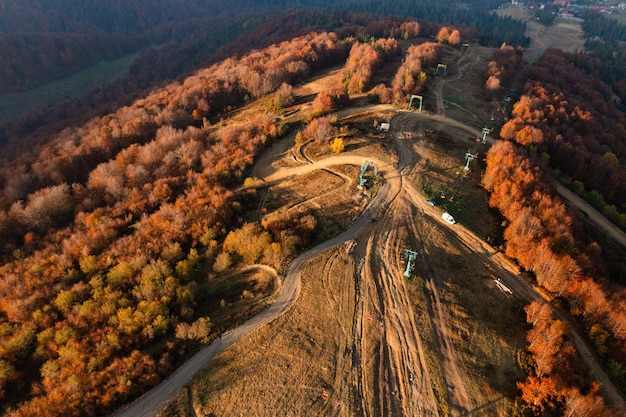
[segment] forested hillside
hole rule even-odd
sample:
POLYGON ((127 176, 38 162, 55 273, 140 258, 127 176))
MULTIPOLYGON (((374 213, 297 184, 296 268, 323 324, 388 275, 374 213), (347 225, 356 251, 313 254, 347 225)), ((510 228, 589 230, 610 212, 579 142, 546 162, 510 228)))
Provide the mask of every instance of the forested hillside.
MULTIPOLYGON (((368 73, 385 61, 398 59, 399 50, 396 39, 387 38, 365 44, 355 43, 354 35, 396 33, 406 39, 420 34, 420 27, 415 21, 370 21, 369 15, 353 16, 353 23, 342 28, 346 41, 332 33, 308 34, 238 58, 229 58, 186 79, 159 89, 130 105, 80 126, 67 128, 29 149, 16 149, 20 156, 3 159, 0 231, 3 235, 0 308, 2 312, 1 383, 4 406, 16 407, 14 415, 48 415, 91 415, 103 413, 131 398, 169 373, 190 342, 206 340, 214 331, 209 317, 195 311, 208 294, 202 279, 237 264, 261 261, 277 267, 310 241, 316 222, 314 217, 275 219, 261 227, 248 225, 238 229, 250 198, 246 191, 232 191, 243 182, 243 172, 265 146, 286 132, 287 126, 277 125, 271 114, 261 114, 241 126, 212 125, 209 120, 250 99, 276 91, 271 108, 278 108, 293 102, 290 84, 298 83, 317 70, 349 60, 341 80, 350 91, 370 88, 368 73)), ((429 43, 410 48, 403 76, 389 86, 396 95, 418 91, 422 66, 436 62, 439 46, 429 43)), ((346 104, 347 94, 340 89, 322 94, 313 102, 313 115, 320 115, 346 104)), ((314 119, 309 130, 314 132, 329 119, 314 119)))
MULTIPOLYGON (((595 59, 591 61, 594 68, 594 73, 603 81, 611 86, 622 102, 621 108, 624 109, 623 103, 626 98, 626 48, 623 43, 626 39, 626 26, 613 19, 609 18, 591 10, 587 10, 580 16, 585 20, 580 24, 586 36, 585 47, 587 54, 595 59)), ((591 60, 587 60, 587 67, 591 60)))
POLYGON ((215 2, 196 2, 188 0, 176 0, 157 3, 138 1, 118 3, 82 2, 80 8, 71 2, 13 1, 3 1, 0 16, 0 55, 2 62, 0 77, 0 91, 18 91, 28 89, 48 81, 62 77, 104 59, 112 59, 153 46, 161 46, 171 43, 180 45, 191 41, 190 37, 195 37, 198 44, 207 33, 217 34, 235 23, 241 24, 254 15, 260 15, 268 10, 261 9, 245 10, 242 5, 228 3, 221 7, 215 2), (236 14, 226 12, 238 10, 236 14))
MULTIPOLYGON (((230 58, 156 91, 128 106, 79 126, 64 129, 33 148, 3 160, 0 232, 3 236, 0 287, 1 336, 0 355, 0 383, 3 405, 10 415, 100 415, 134 397, 166 376, 194 343, 205 341, 216 332, 203 304, 207 300, 211 279, 234 264, 261 262, 277 267, 310 242, 316 223, 315 217, 277 218, 261 226, 242 223, 241 215, 247 212, 251 197, 246 191, 234 191, 243 181, 244 172, 262 149, 287 131, 269 112, 238 125, 211 124, 209 119, 246 101, 277 91, 268 111, 292 103, 291 86, 320 69, 368 54, 374 54, 370 63, 360 63, 360 77, 347 76, 355 67, 346 65, 346 85, 365 89, 369 82, 365 74, 382 61, 397 59, 399 51, 396 40, 388 38, 362 45, 352 36, 346 39, 324 32, 298 37, 237 58, 230 58)), ((389 20, 373 24, 383 32, 405 33, 405 38, 419 34, 419 24, 389 20)), ((344 106, 348 95, 330 92, 312 104, 322 114, 332 109, 337 97, 344 106)), ((412 50, 413 59, 435 59, 438 47, 427 43, 412 50)), ((346 35, 363 30, 360 25, 344 29, 346 35)), ((397 86, 409 92, 419 87, 405 83, 397 86)))
MULTIPOLYGON (((22 1, 2 0, 0 20, 0 91, 22 91, 71 74, 104 59, 115 59, 130 53, 144 51, 131 68, 127 76, 89 92, 83 97, 70 98, 55 109, 44 108, 11 123, 2 123, 0 131, 0 141, 21 138, 39 127, 81 116, 89 112, 111 110, 116 103, 129 103, 131 98, 164 81, 171 80, 216 60, 211 57, 219 47, 231 43, 240 35, 268 21, 284 37, 258 45, 264 38, 264 30, 253 37, 255 44, 248 47, 263 47, 277 41, 287 40, 312 30, 337 30, 349 21, 367 27, 368 16, 363 15, 355 20, 355 16, 364 12, 378 18, 385 16, 400 16, 420 19, 425 36, 444 23, 455 25, 464 32, 465 39, 495 46, 505 43, 524 46, 529 42, 524 36, 525 25, 510 18, 487 13, 497 2, 473 2, 472 7, 459 9, 433 2, 419 3, 406 0, 399 1, 331 2, 326 0, 304 1, 269 0, 264 2, 242 1, 225 2, 214 0, 171 0, 155 4, 139 0, 105 3, 84 1, 79 8, 66 1, 45 2, 37 0, 22 1), (288 10, 304 10, 295 17, 288 10)), ((245 43, 239 42, 238 52, 248 52, 241 48, 245 43)))
MULTIPOLYGON (((526 150, 518 148, 510 142, 503 141, 492 147, 487 155, 487 168, 483 180, 486 187, 491 193, 490 204, 500 210, 509 222, 504 234, 507 255, 518 261, 523 268, 532 272, 538 284, 556 297, 565 301, 571 315, 578 318, 613 377, 624 390, 623 364, 626 360, 624 324, 626 320, 624 309, 626 294, 624 288, 608 282, 597 244, 581 233, 576 217, 570 213, 551 187, 546 175, 537 164, 531 161, 526 150)), ((584 403, 598 415, 604 415, 604 404, 600 398, 599 389, 587 376, 588 372, 567 334, 567 326, 546 307, 536 302, 526 307, 529 322, 532 326, 527 337, 530 358, 525 367, 529 377, 518 385, 522 392, 522 398, 537 415, 571 410, 584 403)))
MULTIPOLYGON (((539 155, 578 193, 583 196, 615 223, 626 229, 626 145, 624 141, 626 117, 614 104, 614 92, 610 86, 597 79, 594 75, 598 73, 592 59, 581 54, 569 54, 553 49, 547 51, 535 64, 528 73, 528 80, 523 95, 513 110, 512 119, 503 126, 501 133, 503 138, 514 140, 539 155)), ((619 278, 623 283, 626 277, 619 278)))
MULTIPOLYGON (((626 266, 622 256, 614 254, 609 244, 601 246, 588 235, 576 214, 568 210, 550 184, 550 174, 555 175, 594 205, 617 224, 624 226, 624 190, 624 113, 615 108, 613 88, 598 79, 597 62, 592 57, 550 49, 530 68, 522 95, 512 109, 511 118, 500 130, 500 137, 508 141, 496 144, 489 150, 483 183, 491 193, 490 204, 500 210, 508 222, 504 234, 507 254, 533 275, 538 284, 559 300, 580 323, 611 376, 623 391, 626 384, 623 371, 626 358, 624 330, 626 294, 624 287, 626 266)), ((530 358, 527 364, 528 379, 519 385, 524 400, 537 415, 568 413, 583 409, 594 415, 611 415, 599 398, 599 387, 584 376, 590 371, 583 366, 561 319, 539 302, 526 307, 528 321, 532 326, 527 338, 530 358)), ((498 73, 503 53, 488 73, 498 73)))

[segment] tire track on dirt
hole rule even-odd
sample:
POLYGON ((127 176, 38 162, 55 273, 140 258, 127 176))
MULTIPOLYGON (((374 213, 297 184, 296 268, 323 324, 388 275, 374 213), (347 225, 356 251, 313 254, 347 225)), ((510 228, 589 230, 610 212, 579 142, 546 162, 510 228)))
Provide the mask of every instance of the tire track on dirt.
POLYGON ((369 237, 367 244, 367 249, 365 259, 365 277, 371 288, 370 302, 375 304, 380 315, 379 330, 378 337, 374 339, 373 344, 374 362, 369 370, 371 375, 372 384, 369 391, 373 393, 371 401, 373 415, 385 417, 394 415, 395 407, 391 403, 391 393, 390 384, 392 384, 388 347, 386 340, 388 336, 387 309, 383 295, 380 289, 379 278, 373 265, 372 253, 373 249, 374 241, 373 237, 369 237))
POLYGON ((471 61, 467 62, 462 66, 460 66, 461 62, 468 60, 470 54, 465 54, 460 56, 458 62, 453 63, 454 67, 458 67, 458 72, 452 77, 439 78, 434 88, 435 92, 436 104, 436 114, 445 115, 445 104, 443 98, 443 89, 447 83, 457 80, 462 76, 466 68, 472 63, 471 61))
MULTIPOLYGON (((355 399, 359 398, 358 391, 354 392, 352 376, 352 371, 356 358, 358 358, 357 352, 354 348, 354 342, 355 338, 354 329, 354 322, 357 315, 357 291, 355 287, 354 292, 354 298, 351 303, 344 299, 335 295, 335 293, 344 294, 338 289, 335 290, 335 286, 331 277, 336 269, 335 265, 345 262, 346 256, 340 252, 345 250, 344 245, 334 249, 326 261, 323 270, 325 286, 329 290, 324 292, 329 304, 333 310, 337 312, 336 318, 338 326, 341 330, 342 336, 337 338, 337 346, 335 354, 335 362, 334 387, 340 387, 336 391, 332 393, 333 398, 339 398, 348 404, 355 403, 355 399), (349 329, 345 329, 342 325, 342 321, 340 315, 346 311, 353 309, 353 321, 352 325, 349 329)), ((332 402, 328 401, 325 407, 326 415, 331 415, 336 411, 332 406, 332 402)))
MULTIPOLYGON (((409 355, 402 360, 411 366, 405 368, 404 378, 410 383, 403 385, 410 399, 409 406, 419 411, 419 415, 438 415, 433 387, 426 362, 423 345, 416 329, 415 331, 416 337, 414 341, 408 340, 403 340, 399 342, 405 344, 415 343, 416 348, 409 351, 409 355), (430 404, 434 404, 433 409, 425 408, 419 399, 423 396, 430 398, 430 404)), ((394 210, 394 217, 401 219, 404 227, 409 231, 408 235, 417 236, 413 230, 413 208, 406 204, 406 200, 402 192, 401 197, 397 199, 394 210)), ((407 293, 402 268, 395 267, 393 274, 400 279, 395 279, 395 296, 403 303, 410 306, 412 302, 407 293)), ((386 259, 393 259, 393 265, 399 265, 398 253, 402 251, 400 239, 389 239, 385 245, 384 250, 386 259)), ((417 329, 413 313, 409 318, 410 327, 417 329)))
MULTIPOLYGON (((438 289, 436 272, 431 267, 424 274, 426 299, 429 300, 428 310, 435 335, 435 339, 438 346, 448 393, 448 406, 452 417, 459 417, 464 415, 472 409, 472 404, 465 385, 465 377, 461 371, 456 359, 456 355, 449 337, 449 332, 438 289)), ((423 198, 409 184, 403 187, 405 191, 402 201, 406 202, 402 214, 408 219, 407 223, 411 235, 416 237, 420 235, 413 220, 412 212, 406 204, 411 204, 417 211, 424 206, 423 198)), ((396 130, 406 130, 414 123, 414 119, 408 115, 400 119, 396 130)), ((409 175, 418 168, 417 164, 407 165, 405 171, 410 171, 405 175, 409 175)), ((413 143, 409 140, 402 140, 402 146, 405 151, 409 149, 408 143, 413 143)), ((426 242, 420 242, 424 250, 427 256, 426 242)), ((394 211, 399 215, 400 207, 394 211)))
POLYGON ((442 361, 442 366, 448 390, 448 403, 451 417, 457 417, 467 415, 472 408, 465 384, 463 383, 464 377, 456 359, 456 354, 449 337, 449 331, 438 288, 436 281, 441 281, 436 272, 433 268, 428 268, 428 274, 425 274, 425 287, 427 298, 430 302, 428 307, 434 326, 436 343, 439 347, 438 351, 442 361))
POLYGON ((370 255, 366 258, 371 260, 370 268, 378 301, 381 305, 382 320, 381 357, 378 373, 381 381, 387 378, 387 384, 379 391, 380 401, 387 404, 381 415, 411 415, 438 416, 435 398, 430 380, 422 346, 414 319, 413 307, 405 287, 401 269, 396 267, 400 241, 398 231, 411 217, 402 214, 402 198, 396 198, 389 206, 381 230, 391 230, 390 233, 376 235, 369 240, 368 247, 370 255))

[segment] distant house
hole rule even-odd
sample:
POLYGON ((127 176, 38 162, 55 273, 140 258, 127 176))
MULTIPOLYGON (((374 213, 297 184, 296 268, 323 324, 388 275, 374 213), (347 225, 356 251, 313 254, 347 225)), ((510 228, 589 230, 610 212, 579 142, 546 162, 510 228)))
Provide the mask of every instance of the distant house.
POLYGON ((380 128, 380 130, 384 132, 388 132, 390 128, 390 124, 388 123, 381 123, 380 128))

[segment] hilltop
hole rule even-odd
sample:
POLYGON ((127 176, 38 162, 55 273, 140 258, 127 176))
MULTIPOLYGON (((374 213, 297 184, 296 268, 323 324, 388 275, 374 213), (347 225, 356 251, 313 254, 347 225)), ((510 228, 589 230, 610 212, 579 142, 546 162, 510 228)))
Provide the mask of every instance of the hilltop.
MULTIPOLYGON (((480 410, 491 415, 577 412, 582 405, 598 414, 623 409, 623 256, 623 250, 608 241, 594 242, 593 232, 550 186, 550 175, 559 175, 583 190, 603 175, 612 179, 598 192, 619 220, 624 153, 615 138, 624 123, 613 99, 614 88, 594 77, 602 68, 593 58, 551 50, 529 68, 519 47, 486 48, 469 41, 476 29, 399 19, 374 19, 369 15, 352 15, 339 32, 315 31, 228 58, 161 87, 123 107, 52 133, 40 134, 3 159, 0 229, 2 233, 0 382, 6 415, 96 415, 110 413, 159 383, 188 382, 203 362, 172 373, 204 346, 228 347, 164 413, 253 413, 272 413, 409 414, 419 407, 431 415, 457 415, 480 410), (566 157, 570 139, 586 151, 578 161, 566 157), (551 75, 558 74, 572 86, 558 85, 551 75), (443 221, 442 212, 453 214, 456 224, 443 221)), ((152 406, 159 408, 167 398, 160 395, 152 406)))

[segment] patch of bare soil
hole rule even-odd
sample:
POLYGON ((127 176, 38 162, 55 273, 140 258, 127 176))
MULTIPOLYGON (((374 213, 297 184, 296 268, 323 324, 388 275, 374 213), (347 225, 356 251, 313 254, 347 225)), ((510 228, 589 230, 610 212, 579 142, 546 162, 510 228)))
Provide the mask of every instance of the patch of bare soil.
POLYGON ((286 315, 278 319, 220 356, 214 365, 198 377, 192 389, 193 402, 197 415, 214 415, 218 416, 235 415, 261 416, 280 415, 353 415, 358 414, 353 397, 354 393, 350 381, 353 358, 352 352, 353 318, 356 295, 355 281, 349 278, 355 267, 343 246, 327 256, 319 257, 309 264, 302 273, 302 287, 301 298, 307 302, 299 303, 286 315))
POLYGON ((198 288, 207 296, 197 308, 199 312, 211 312, 211 319, 217 329, 224 328, 231 321, 241 321, 257 313, 270 303, 280 286, 276 272, 269 268, 252 266, 211 280, 198 288))
POLYGON ((317 222, 315 241, 322 241, 338 234, 347 227, 362 210, 367 198, 356 191, 357 180, 359 173, 358 167, 348 165, 318 170, 283 182, 276 186, 270 188, 263 211, 267 216, 290 217, 296 218, 309 214, 313 214, 317 222))

